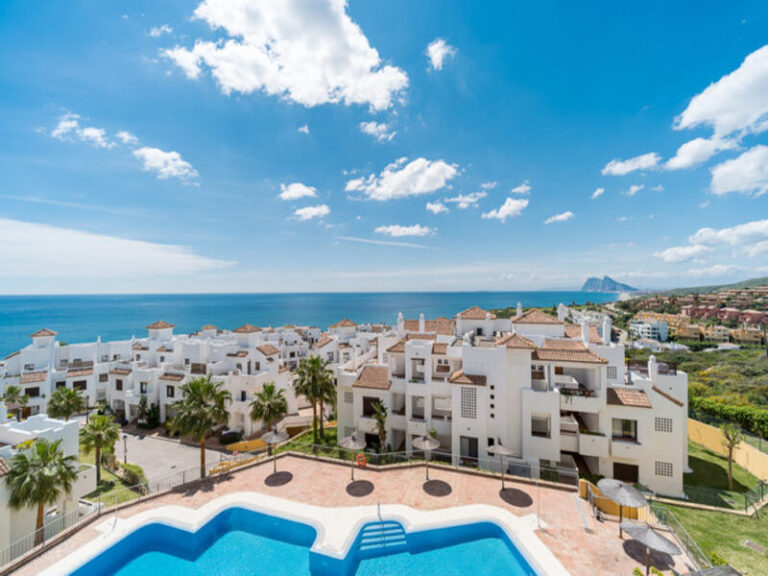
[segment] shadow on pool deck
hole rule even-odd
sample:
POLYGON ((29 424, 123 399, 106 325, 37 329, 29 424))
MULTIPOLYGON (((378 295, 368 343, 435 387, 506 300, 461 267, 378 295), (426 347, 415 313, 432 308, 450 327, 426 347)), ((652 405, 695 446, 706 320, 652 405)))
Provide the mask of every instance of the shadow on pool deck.
POLYGON ((367 480, 356 480, 358 481, 351 482, 347 485, 346 490, 347 494, 354 497, 364 497, 372 493, 375 487, 373 483, 367 480))

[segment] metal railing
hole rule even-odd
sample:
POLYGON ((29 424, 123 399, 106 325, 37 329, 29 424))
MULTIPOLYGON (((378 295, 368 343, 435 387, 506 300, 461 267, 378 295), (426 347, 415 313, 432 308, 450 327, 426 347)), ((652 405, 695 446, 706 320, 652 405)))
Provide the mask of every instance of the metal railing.
POLYGON ((700 569, 704 569, 711 566, 711 562, 687 531, 672 512, 672 511, 649 499, 648 505, 658 523, 670 529, 676 536, 678 541, 684 548, 691 559, 697 564, 700 569))

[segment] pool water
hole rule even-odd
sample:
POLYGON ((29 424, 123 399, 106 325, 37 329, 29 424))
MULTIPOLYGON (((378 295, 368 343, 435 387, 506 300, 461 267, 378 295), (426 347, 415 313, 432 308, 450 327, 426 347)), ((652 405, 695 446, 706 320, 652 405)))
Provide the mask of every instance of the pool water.
POLYGON ((336 559, 310 550, 316 538, 316 530, 308 525, 235 507, 221 512, 196 532, 192 533, 159 523, 148 524, 132 532, 74 572, 71 576, 267 576, 461 576, 469 574, 473 576, 535 576, 535 572, 498 526, 490 523, 481 523, 410 533, 406 533, 398 522, 390 521, 365 525, 359 532, 346 558, 336 559))

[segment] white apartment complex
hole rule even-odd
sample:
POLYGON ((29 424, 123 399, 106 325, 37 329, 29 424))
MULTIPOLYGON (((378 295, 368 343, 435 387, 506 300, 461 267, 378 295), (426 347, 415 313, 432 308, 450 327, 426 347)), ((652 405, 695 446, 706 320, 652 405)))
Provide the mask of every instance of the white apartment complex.
POLYGON ((640 320, 638 319, 629 321, 629 331, 632 337, 639 339, 649 339, 661 342, 667 342, 669 335, 669 330, 667 322, 654 320, 640 320))
POLYGON ((626 366, 623 346, 611 342, 611 321, 606 317, 600 327, 567 323, 568 309, 560 304, 557 318, 536 309, 523 313, 519 304, 516 317, 503 320, 475 306, 450 318, 406 320, 399 316, 395 333, 383 337, 383 345, 367 360, 338 366, 338 418, 340 434, 363 433, 370 447, 378 444, 372 404, 380 400, 388 409, 387 450, 412 452, 412 439, 432 432, 455 464, 479 462, 492 468, 497 461, 486 449, 497 442, 515 451, 511 469, 572 462, 583 471, 642 484, 660 494, 683 497, 683 475, 687 468, 687 375, 666 364, 657 363, 654 358, 641 366, 626 366))

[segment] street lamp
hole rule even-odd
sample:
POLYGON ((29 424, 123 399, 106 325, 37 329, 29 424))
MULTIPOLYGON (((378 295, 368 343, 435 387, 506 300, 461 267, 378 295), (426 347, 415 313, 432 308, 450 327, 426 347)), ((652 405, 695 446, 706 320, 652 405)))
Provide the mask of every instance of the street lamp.
POLYGON ((122 437, 124 445, 124 463, 127 464, 127 434, 123 434, 123 437, 122 437))

